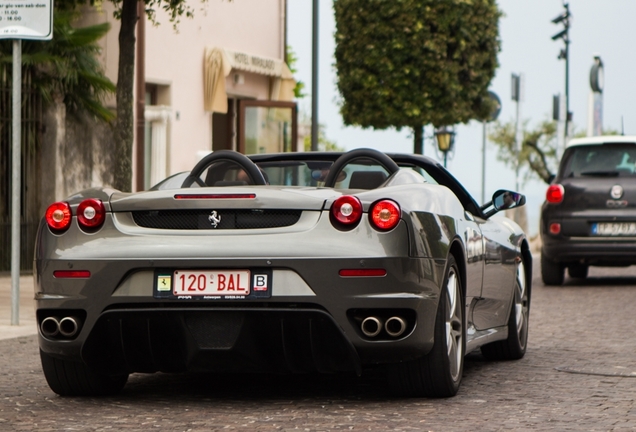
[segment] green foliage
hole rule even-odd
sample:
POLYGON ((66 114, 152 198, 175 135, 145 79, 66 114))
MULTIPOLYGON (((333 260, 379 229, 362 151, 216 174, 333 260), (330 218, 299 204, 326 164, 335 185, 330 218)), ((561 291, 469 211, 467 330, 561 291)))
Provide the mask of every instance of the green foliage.
MULTIPOLYGON (((294 76, 297 72, 296 64, 298 60, 298 58, 291 46, 287 46, 287 65, 294 76)), ((304 92, 305 87, 305 83, 297 79, 296 84, 294 91, 294 96, 298 99, 304 98, 307 95, 304 92)))
MULTIPOLYGON (((336 142, 327 138, 324 124, 319 124, 318 133, 318 151, 336 151, 343 152, 346 150, 344 148, 339 146, 336 142)), ((304 137, 303 145, 304 143, 304 151, 311 152, 311 135, 309 134, 304 137)), ((309 120, 309 124, 311 124, 309 120)))
MULTIPOLYGON (((26 40, 22 42, 22 59, 24 67, 33 69, 33 84, 42 96, 45 103, 50 103, 59 97, 63 100, 70 114, 88 113, 98 118, 108 121, 114 119, 114 114, 102 105, 103 97, 115 91, 115 86, 103 73, 97 57, 101 51, 97 41, 107 33, 110 27, 108 23, 79 28, 72 28, 73 14, 66 12, 56 11, 54 15, 54 35, 51 41, 30 41, 26 40)), ((3 39, 0 43, 0 63, 12 64, 12 41, 3 39)))
POLYGON ((500 46, 498 35, 498 21, 501 14, 494 0, 334 0, 336 20, 336 66, 338 73, 337 85, 342 98, 341 111, 345 124, 379 129, 408 127, 416 128, 430 123, 437 127, 487 118, 492 110, 487 91, 498 65, 497 56, 500 46))
MULTIPOLYGON (((516 156, 515 121, 503 122, 495 122, 488 137, 498 148, 497 158, 511 168, 516 169, 517 160, 526 180, 530 178, 537 178, 549 184, 552 176, 558 168, 559 160, 556 152, 557 142, 557 128, 556 122, 549 120, 544 121, 532 129, 528 129, 528 120, 524 121, 522 127, 522 141, 521 152, 516 156)), ((575 131, 572 138, 585 137, 587 133, 583 130, 575 131)), ((617 131, 610 129, 604 130, 604 135, 621 135, 617 131)))
POLYGON ((498 146, 497 159, 516 170, 517 160, 526 179, 533 177, 539 178, 549 185, 551 176, 559 165, 556 152, 557 134, 556 121, 544 121, 534 129, 528 130, 526 120, 522 126, 522 144, 520 154, 516 155, 515 135, 516 127, 514 120, 506 123, 497 122, 492 126, 489 140, 498 146))

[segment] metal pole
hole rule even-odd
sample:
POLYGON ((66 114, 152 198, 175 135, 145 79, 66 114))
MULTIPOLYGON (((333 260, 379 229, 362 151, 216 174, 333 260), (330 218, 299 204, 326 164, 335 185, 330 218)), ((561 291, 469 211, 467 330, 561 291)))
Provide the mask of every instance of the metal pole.
POLYGON ((481 204, 485 203, 485 193, 486 171, 486 137, 487 133, 486 129, 487 125, 486 121, 481 122, 483 126, 482 153, 482 177, 481 200, 481 204))
POLYGON ((569 109, 569 37, 566 33, 565 48, 565 57, 566 55, 565 62, 565 103, 566 107, 565 120, 565 130, 566 144, 567 142, 567 138, 569 135, 570 112, 569 109))
POLYGON ((312 111, 311 140, 311 151, 318 151, 319 126, 318 121, 318 60, 319 12, 319 0, 313 0, 313 11, 312 34, 312 111))
POLYGON ((520 162, 519 158, 521 150, 521 137, 520 139, 521 131, 520 108, 521 101, 519 100, 516 105, 516 117, 515 150, 515 155, 516 159, 515 168, 515 190, 518 191, 520 190, 520 182, 519 177, 520 169, 520 162))
POLYGON ((13 62, 12 77, 13 83, 12 106, 12 198, 11 202, 12 214, 11 234, 12 232, 11 251, 11 279, 12 283, 11 300, 11 325, 19 325, 19 293, 20 289, 19 285, 20 267, 20 221, 21 209, 20 200, 21 178, 21 75, 21 39, 13 40, 13 62))
POLYGON ((566 14, 568 17, 565 22, 565 28, 566 32, 564 37, 565 47, 565 105, 566 109, 565 118, 565 133, 564 131, 565 139, 565 144, 567 144, 567 138, 569 135, 570 112, 569 109, 569 46, 570 42, 569 37, 570 18, 569 9, 569 3, 563 3, 566 10, 566 14))

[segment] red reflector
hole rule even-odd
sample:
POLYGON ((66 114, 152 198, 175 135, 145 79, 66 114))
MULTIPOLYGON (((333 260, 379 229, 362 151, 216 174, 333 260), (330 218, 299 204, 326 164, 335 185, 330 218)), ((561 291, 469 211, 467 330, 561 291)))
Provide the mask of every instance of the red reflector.
POLYGON ((387 273, 385 269, 341 269, 338 274, 342 277, 381 277, 386 275, 387 273))
POLYGON ((562 185, 558 184, 554 184, 549 186, 546 192, 546 199, 549 203, 554 204, 558 204, 562 202, 564 198, 564 189, 562 185))
POLYGON ((256 198, 256 194, 178 194, 173 197, 176 199, 252 199, 256 198))
POLYGON ((54 277, 57 278, 89 278, 91 274, 90 271, 82 270, 58 270, 53 272, 54 277))
POLYGON ((560 223, 551 223, 549 226, 549 230, 551 234, 559 234, 561 230, 561 227, 560 223))

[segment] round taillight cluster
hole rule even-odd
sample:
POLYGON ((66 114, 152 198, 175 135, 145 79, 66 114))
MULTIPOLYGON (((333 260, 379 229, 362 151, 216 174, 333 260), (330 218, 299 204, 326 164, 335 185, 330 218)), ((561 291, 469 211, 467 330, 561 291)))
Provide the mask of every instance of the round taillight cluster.
MULTIPOLYGON (((337 228, 343 230, 350 230, 357 226, 362 217, 363 211, 363 207, 361 202, 356 196, 344 195, 335 200, 331 207, 330 217, 333 225, 337 228)), ((401 211, 399 206, 395 201, 384 199, 376 202, 370 206, 368 214, 371 226, 380 231, 387 231, 392 229, 399 223, 401 215, 401 211)))
POLYGON ((79 225, 83 228, 91 230, 98 228, 103 224, 105 217, 105 209, 103 204, 100 200, 94 199, 86 199, 80 203, 77 209, 77 217, 79 225))
POLYGON ((399 223, 401 214, 399 205, 393 201, 389 200, 380 200, 371 206, 369 213, 371 224, 379 230, 384 231, 391 230, 399 223))
POLYGON ((64 202, 57 202, 50 205, 47 209, 45 215, 45 219, 48 225, 52 230, 57 231, 61 231, 66 230, 69 226, 72 219, 72 215, 70 207, 68 203, 64 202))
MULTIPOLYGON (((89 231, 93 231, 101 227, 105 219, 105 208, 101 200, 95 199, 86 199, 78 205, 76 212, 77 220, 81 228, 89 231)), ((47 209, 45 215, 45 219, 50 229, 56 232, 65 231, 70 225, 72 221, 72 213, 70 205, 66 202, 57 202, 50 205, 47 209)))
POLYGON ((546 199, 548 203, 555 204, 559 204, 563 201, 564 197, 564 189, 562 185, 558 184, 553 184, 548 187, 546 194, 546 199))
POLYGON ((351 228, 358 224, 362 216, 362 205, 360 201, 356 196, 344 195, 335 200, 331 208, 331 212, 332 222, 343 227, 351 228))

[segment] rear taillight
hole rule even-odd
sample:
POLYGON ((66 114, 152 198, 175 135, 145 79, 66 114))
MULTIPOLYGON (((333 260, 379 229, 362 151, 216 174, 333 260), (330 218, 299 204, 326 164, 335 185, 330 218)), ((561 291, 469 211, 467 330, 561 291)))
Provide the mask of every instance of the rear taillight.
POLYGON ((103 203, 97 199, 86 199, 81 202, 77 209, 77 217, 80 227, 91 230, 97 229, 102 225, 105 219, 105 209, 103 203))
POLYGON ((558 235, 561 231, 561 224, 559 223, 553 222, 555 223, 550 223, 549 228, 549 232, 554 235, 558 235))
POLYGON ((345 195, 340 197, 332 204, 330 213, 332 222, 334 225, 348 228, 352 228, 358 224, 362 216, 362 205, 359 199, 354 196, 345 195))
POLYGON ((559 204, 563 201, 564 197, 564 189, 562 185, 558 184, 553 184, 548 187, 546 194, 546 199, 549 203, 554 204, 559 204))
POLYGON ((72 219, 72 215, 70 207, 68 203, 64 202, 57 202, 50 205, 47 209, 45 215, 45 219, 49 227, 53 230, 58 231, 62 231, 68 228, 70 224, 72 219))
POLYGON ((372 205, 369 211, 369 217, 372 225, 379 230, 384 231, 393 229, 400 221, 401 212, 398 204, 390 200, 381 200, 372 205))

